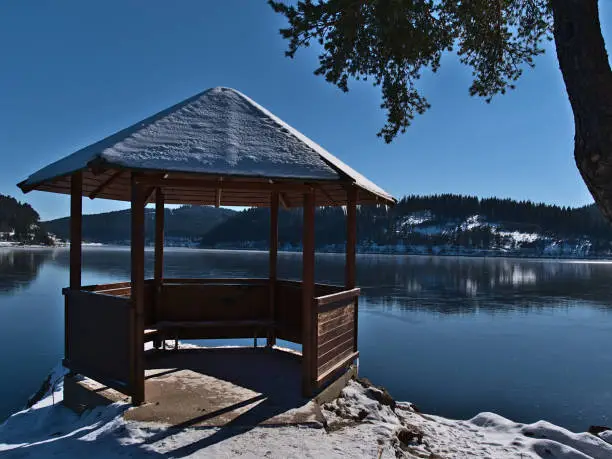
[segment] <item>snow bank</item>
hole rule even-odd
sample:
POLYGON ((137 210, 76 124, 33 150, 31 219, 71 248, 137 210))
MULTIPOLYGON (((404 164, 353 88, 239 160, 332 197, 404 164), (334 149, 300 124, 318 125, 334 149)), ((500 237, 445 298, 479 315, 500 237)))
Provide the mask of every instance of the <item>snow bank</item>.
POLYGON ((241 428, 171 428, 158 424, 127 421, 121 416, 130 405, 119 403, 90 411, 78 416, 59 403, 62 399, 62 382, 65 371, 61 366, 56 368, 31 408, 15 413, 0 428, 0 455, 4 458, 28 458, 51 457, 63 458, 84 457, 91 459, 118 457, 222 457, 336 458, 371 457, 386 458, 459 458, 486 457, 498 459, 511 458, 612 458, 612 441, 612 431, 601 432, 600 437, 585 433, 576 434, 543 421, 532 424, 518 424, 492 413, 482 413, 470 420, 460 421, 421 414, 408 402, 397 403, 382 389, 372 386, 366 381, 351 381, 337 399, 321 407, 326 419, 326 429, 297 426, 241 428))
POLYGON ((612 458, 612 444, 606 442, 612 439, 612 431, 601 432, 600 437, 586 433, 577 434, 544 421, 528 424, 515 423, 494 413, 482 413, 467 421, 453 420, 419 413, 410 403, 394 403, 383 390, 352 380, 338 399, 324 407, 331 427, 338 426, 343 430, 357 421, 373 426, 368 431, 370 436, 378 436, 377 440, 382 451, 405 457, 475 457, 503 459, 508 458, 593 458, 597 459, 612 458))

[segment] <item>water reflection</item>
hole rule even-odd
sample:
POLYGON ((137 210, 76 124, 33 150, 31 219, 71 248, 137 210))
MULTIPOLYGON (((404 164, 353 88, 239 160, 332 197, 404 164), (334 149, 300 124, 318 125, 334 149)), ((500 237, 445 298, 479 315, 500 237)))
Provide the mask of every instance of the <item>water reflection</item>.
MULTIPOLYGON (((363 290, 359 325, 360 373, 387 387, 397 399, 414 401, 426 411, 466 419, 481 411, 494 411, 523 423, 544 418, 573 429, 583 430, 592 424, 609 425, 612 408, 611 354, 607 352, 612 334, 612 306, 612 264, 547 260, 495 259, 449 257, 358 255, 358 284, 363 290)), ((0 385, 0 418, 21 407, 49 370, 63 355, 63 299, 59 289, 68 283, 69 251, 65 249, 49 250, 0 250, 0 348, 13 351, 0 353, 0 368, 19 369, 0 385)), ((268 273, 268 253, 183 250, 171 249, 164 256, 165 277, 265 277, 268 273)), ((128 248, 85 248, 83 255, 83 284, 130 280, 130 252, 128 248)), ((323 254, 316 256, 316 279, 322 282, 343 283, 344 256, 323 254)), ((301 275, 301 255, 294 253, 279 254, 279 278, 300 279, 301 275)), ((153 252, 146 251, 146 276, 152 276, 153 252)))
POLYGON ((607 263, 591 263, 550 260, 532 260, 443 257, 395 257, 391 260, 383 260, 379 257, 362 257, 359 265, 360 283, 368 300, 385 306, 405 309, 435 311, 444 314, 486 312, 500 313, 518 309, 570 306, 577 300, 591 302, 596 307, 610 310, 612 296, 607 281, 612 273, 612 265, 607 263))
POLYGON ((24 288, 37 278, 41 267, 46 261, 53 256, 53 251, 49 250, 30 250, 12 249, 0 249, 0 295, 8 294, 12 293, 16 290, 20 290, 24 288))
MULTIPOLYGON (((612 263, 488 258, 360 255, 358 259, 358 284, 362 289, 365 308, 382 306, 386 309, 423 310, 442 314, 501 313, 518 309, 536 309, 554 306, 571 306, 576 300, 591 302, 599 308, 610 310, 611 291, 607 284, 612 272, 612 263)), ((265 277, 268 273, 267 252, 178 250, 166 251, 164 262, 165 277, 265 277)), ((83 267, 86 272, 91 272, 109 281, 130 279, 130 249, 91 248, 84 251, 83 267)), ((316 256, 316 277, 319 282, 343 283, 344 259, 343 255, 321 254, 316 256)), ((294 253, 281 253, 279 257, 278 273, 281 278, 301 279, 301 255, 294 253)), ((68 251, 61 251, 52 261, 66 267, 69 263, 68 251)), ((152 276, 153 253, 147 250, 145 258, 146 276, 152 276)))

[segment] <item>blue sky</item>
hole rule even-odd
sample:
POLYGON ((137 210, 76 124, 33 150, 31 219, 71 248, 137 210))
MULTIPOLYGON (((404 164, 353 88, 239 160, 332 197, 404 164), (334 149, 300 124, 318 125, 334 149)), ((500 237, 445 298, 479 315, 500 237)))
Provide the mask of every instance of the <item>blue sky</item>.
MULTIPOLYGON (((457 193, 525 199, 574 206, 593 202, 573 162, 573 119, 552 45, 533 71, 526 71, 516 90, 489 103, 469 96, 470 73, 451 56, 444 59, 440 72, 422 78, 422 88, 433 107, 389 146, 375 135, 384 122, 384 114, 380 108, 380 90, 367 83, 354 84, 347 95, 311 73, 316 65, 316 48, 299 53, 294 61, 284 56, 286 45, 277 31, 285 22, 271 11, 264 0, 245 0, 214 2, 197 0, 169 1, 11 1, 0 2, 0 192, 31 203, 45 219, 66 215, 69 210, 68 197, 36 191, 25 195, 14 185, 39 168, 204 89, 215 86, 231 86, 243 92, 398 197, 406 194, 457 193)), ((127 203, 85 199, 86 213, 125 208, 127 203)), ((606 43, 612 43, 612 6, 599 2, 606 43)))

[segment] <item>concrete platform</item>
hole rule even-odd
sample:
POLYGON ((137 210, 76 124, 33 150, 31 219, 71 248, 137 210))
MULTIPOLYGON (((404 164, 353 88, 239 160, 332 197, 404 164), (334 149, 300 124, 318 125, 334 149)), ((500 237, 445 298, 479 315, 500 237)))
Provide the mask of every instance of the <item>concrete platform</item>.
POLYGON ((253 427, 259 425, 305 425, 322 428, 324 419, 316 400, 303 398, 301 394, 301 363, 299 355, 278 349, 252 348, 199 348, 174 351, 152 351, 147 354, 147 365, 145 391, 147 403, 126 411, 124 417, 130 420, 161 423, 178 428, 201 426, 253 427))

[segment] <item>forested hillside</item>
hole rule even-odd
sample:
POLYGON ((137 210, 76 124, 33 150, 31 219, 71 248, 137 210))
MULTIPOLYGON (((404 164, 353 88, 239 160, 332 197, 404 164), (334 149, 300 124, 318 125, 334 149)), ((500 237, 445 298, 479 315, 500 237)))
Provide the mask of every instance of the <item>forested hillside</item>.
MULTIPOLYGON (((578 208, 571 208, 494 198, 480 199, 476 197, 446 194, 430 196, 406 196, 393 208, 364 206, 358 209, 358 244, 361 252, 421 253, 448 254, 486 254, 540 256, 608 256, 611 252, 612 229, 594 205, 578 208)), ((269 209, 248 209, 203 234, 202 247, 267 248, 269 209)), ((340 208, 324 208, 317 211, 315 240, 319 250, 342 250, 345 236, 344 211, 340 208)), ((281 211, 279 217, 279 238, 281 246, 286 249, 298 249, 301 241, 301 209, 281 211)))
POLYGON ((3 195, 0 195, 0 241, 6 242, 19 243, 41 244, 48 245, 53 243, 47 234, 45 230, 41 228, 39 220, 39 215, 28 203, 21 203, 12 197, 3 195))
MULTIPOLYGON (((165 209, 165 236, 169 245, 191 245, 198 242, 202 235, 237 212, 227 209, 204 206, 183 206, 175 209, 165 209)), ((83 216, 83 241, 88 242, 123 244, 129 244, 130 238, 130 210, 117 211, 83 216)), ((69 217, 43 222, 44 227, 51 233, 64 240, 69 240, 69 217)), ((146 238, 151 242, 154 237, 154 208, 145 208, 145 217, 146 238)))
MULTIPOLYGON (((456 254, 515 256, 585 257, 612 257, 612 228, 594 205, 577 208, 562 207, 508 199, 485 198, 447 194, 428 196, 406 196, 393 207, 377 206, 363 206, 358 209, 358 250, 362 252, 385 253, 456 254)), ((185 206, 175 209, 166 209, 165 220, 166 245, 217 248, 267 249, 269 233, 269 210, 264 208, 248 209, 240 212, 207 206, 185 206)), ((83 216, 83 239, 87 242, 130 244, 130 211, 126 210, 83 216)), ((343 208, 319 208, 316 215, 315 241, 319 251, 343 251, 345 238, 345 217, 343 208)), ((302 237, 302 209, 281 210, 279 216, 279 241, 282 250, 300 250, 302 237)), ((64 240, 69 239, 69 218, 64 218, 43 223, 44 227, 51 233, 64 240)), ((149 244, 153 242, 154 226, 154 209, 146 208, 146 237, 149 244)))

